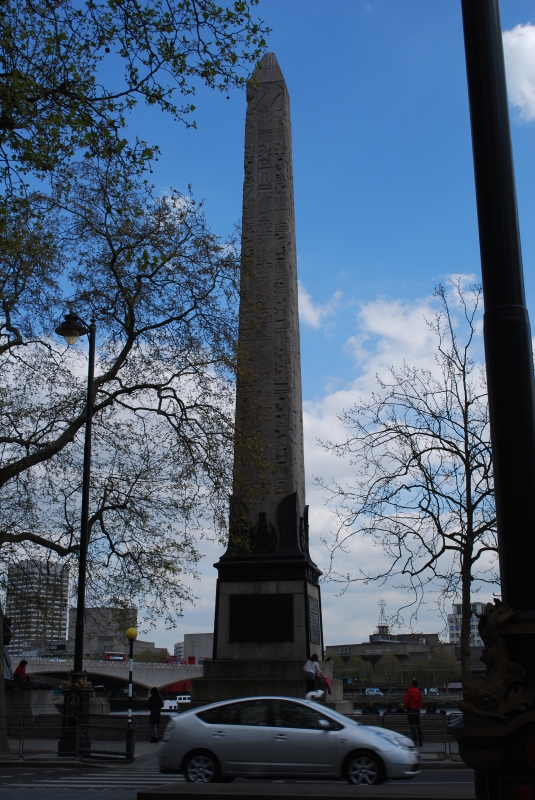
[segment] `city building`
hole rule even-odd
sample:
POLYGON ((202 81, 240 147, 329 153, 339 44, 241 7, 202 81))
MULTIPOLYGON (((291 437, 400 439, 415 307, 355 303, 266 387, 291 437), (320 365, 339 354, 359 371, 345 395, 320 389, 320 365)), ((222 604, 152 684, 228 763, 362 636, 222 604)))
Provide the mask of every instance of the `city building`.
POLYGON ((398 660, 401 667, 408 667, 412 663, 430 661, 433 652, 439 648, 455 657, 455 643, 441 643, 438 633, 415 633, 391 634, 384 612, 384 604, 382 604, 378 625, 375 632, 369 635, 369 642, 326 646, 326 656, 340 656, 347 661, 352 656, 359 656, 365 661, 371 662, 374 666, 384 654, 393 654, 398 660))
MULTIPOLYGON (((84 658, 100 658, 104 652, 125 653, 129 652, 129 644, 125 634, 126 629, 130 627, 137 627, 137 608, 120 609, 109 607, 93 607, 85 609, 84 634, 84 658)), ((155 643, 137 638, 134 643, 133 651, 135 657, 145 653, 147 660, 163 660, 169 655, 166 648, 156 648, 155 643)), ((74 649, 76 614, 76 609, 72 607, 69 611, 69 628, 68 647, 69 651, 74 649)))
MULTIPOLYGON (((462 615, 462 604, 453 604, 453 613, 447 616, 449 643, 460 644, 461 623, 462 615)), ((478 629, 478 619, 477 615, 484 612, 486 603, 471 603, 472 616, 470 623, 470 645, 476 647, 482 647, 484 643, 481 639, 478 629)))
POLYGON ((455 656, 455 644, 445 644, 440 641, 438 633, 417 633, 377 635, 377 633, 369 636, 369 641, 360 643, 326 646, 326 653, 327 657, 340 656, 345 660, 354 655, 360 656, 364 661, 369 661, 374 665, 384 654, 392 654, 397 658, 401 667, 406 666, 415 661, 430 661, 432 652, 438 648, 455 656))
POLYGON ((206 660, 212 660, 214 635, 212 631, 211 633, 199 633, 185 634, 184 639, 184 660, 189 664, 199 664, 206 660))
POLYGON ((184 641, 176 643, 175 642, 174 649, 174 655, 177 660, 182 661, 184 660, 184 641))
POLYGON ((69 584, 69 566, 52 562, 27 560, 8 567, 8 578, 5 608, 5 615, 11 619, 13 636, 9 649, 11 657, 30 657, 38 655, 48 647, 48 652, 59 649, 66 644, 67 634, 67 619, 69 584))

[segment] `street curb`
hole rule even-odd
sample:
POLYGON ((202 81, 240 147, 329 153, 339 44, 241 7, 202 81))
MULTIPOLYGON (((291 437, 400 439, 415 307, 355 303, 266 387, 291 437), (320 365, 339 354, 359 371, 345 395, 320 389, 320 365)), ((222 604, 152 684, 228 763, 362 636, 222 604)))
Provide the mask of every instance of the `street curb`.
MULTIPOLYGON (((76 769, 126 769, 130 770, 143 769, 142 764, 136 765, 137 758, 135 761, 128 764, 119 762, 112 763, 100 762, 56 761, 48 761, 36 762, 20 760, 14 761, 0 761, 0 770, 4 767, 8 769, 19 768, 34 769, 32 768, 47 769, 63 769, 67 768, 76 769)), ((424 762, 419 765, 420 771, 437 770, 455 770, 470 769, 462 762, 458 762, 436 761, 437 762, 424 762)))
POLYGON ((139 790, 137 794, 137 800, 199 800, 203 797, 213 800, 276 800, 332 800, 336 798, 345 798, 354 800, 355 796, 374 798, 378 800, 393 800, 397 798, 410 798, 410 800, 437 800, 441 799, 468 800, 475 800, 475 791, 454 784, 444 785, 437 785, 432 788, 415 784, 407 785, 403 780, 398 783, 379 786, 352 786, 345 784, 319 784, 307 783, 292 785, 279 783, 254 785, 239 784, 229 785, 207 784, 168 784, 161 786, 139 790))
POLYGON ((117 762, 112 764, 103 762, 96 763, 94 762, 84 762, 59 760, 54 762, 50 761, 37 762, 23 760, 11 761, 5 761, 0 761, 0 770, 5 767, 7 769, 20 768, 31 769, 35 768, 44 769, 63 769, 67 768, 76 769, 91 769, 95 768, 106 769, 114 769, 127 767, 131 767, 133 764, 126 764, 117 762))

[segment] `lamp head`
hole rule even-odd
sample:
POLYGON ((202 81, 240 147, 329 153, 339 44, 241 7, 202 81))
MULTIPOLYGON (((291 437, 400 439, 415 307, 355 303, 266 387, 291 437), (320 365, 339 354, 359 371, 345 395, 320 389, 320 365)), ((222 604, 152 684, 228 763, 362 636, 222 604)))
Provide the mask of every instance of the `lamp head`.
POLYGON ((133 627, 129 627, 126 631, 126 636, 130 641, 134 641, 137 637, 138 633, 137 629, 133 627))
POLYGON ((69 313, 65 317, 64 321, 55 329, 56 334, 63 337, 69 346, 75 344, 79 337, 87 333, 88 332, 86 326, 81 321, 77 315, 69 313))

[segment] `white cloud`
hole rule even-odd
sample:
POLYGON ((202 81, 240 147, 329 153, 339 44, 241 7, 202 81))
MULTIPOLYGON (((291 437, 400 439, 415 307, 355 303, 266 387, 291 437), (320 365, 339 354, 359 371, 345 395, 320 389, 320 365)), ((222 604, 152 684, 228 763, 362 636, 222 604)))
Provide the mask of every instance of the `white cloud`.
POLYGON ((519 118, 525 121, 535 120, 535 25, 528 23, 518 25, 508 31, 503 32, 504 54, 505 60, 509 100, 517 112, 519 118))
MULTIPOLYGON (((389 300, 382 298, 363 304, 357 316, 358 330, 346 343, 346 349, 355 360, 356 378, 343 389, 328 393, 318 402, 304 402, 305 459, 307 482, 307 501, 310 506, 311 552, 319 567, 325 570, 328 565, 328 553, 320 539, 330 537, 337 527, 333 512, 325 503, 327 493, 314 484, 314 476, 321 476, 325 482, 351 483, 354 478, 353 469, 348 459, 338 458, 324 449, 317 440, 339 442, 345 440, 345 433, 338 418, 340 413, 366 397, 377 388, 377 376, 384 378, 392 366, 399 368, 405 360, 409 365, 435 370, 436 337, 425 322, 433 319, 438 302, 434 297, 411 301, 389 300)), ((382 596, 387 601, 386 614, 392 615, 410 600, 408 592, 377 582, 352 584, 345 594, 339 596, 341 585, 329 581, 322 586, 322 601, 325 639, 329 645, 365 641, 376 625, 379 614, 378 601, 382 596)), ((382 550, 369 539, 355 538, 346 554, 337 557, 335 567, 339 573, 357 572, 359 568, 368 573, 380 572, 386 564, 382 550)), ((410 620, 410 611, 405 616, 405 622, 416 630, 427 632, 442 632, 443 624, 432 597, 428 596, 416 619, 410 620)), ((473 281, 473 276, 450 276, 461 280, 464 288, 473 281)), ((458 311, 453 296, 448 298, 452 312, 458 311)), ((476 335, 481 339, 481 328, 477 327, 476 335)))
POLYGON ((337 291, 327 303, 320 305, 315 304, 310 294, 299 280, 298 285, 299 316, 301 321, 317 329, 321 328, 325 319, 332 315, 339 305, 342 297, 342 293, 337 291))

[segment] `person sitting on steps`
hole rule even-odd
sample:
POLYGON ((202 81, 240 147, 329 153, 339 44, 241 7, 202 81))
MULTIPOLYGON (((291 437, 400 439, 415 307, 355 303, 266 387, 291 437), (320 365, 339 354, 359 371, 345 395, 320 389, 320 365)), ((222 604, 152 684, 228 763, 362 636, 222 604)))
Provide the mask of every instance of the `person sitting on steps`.
POLYGON ((315 689, 315 681, 316 677, 323 677, 319 666, 317 654, 312 654, 303 669, 305 671, 306 679, 306 692, 307 694, 315 689))

